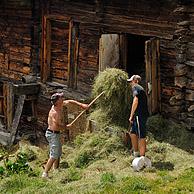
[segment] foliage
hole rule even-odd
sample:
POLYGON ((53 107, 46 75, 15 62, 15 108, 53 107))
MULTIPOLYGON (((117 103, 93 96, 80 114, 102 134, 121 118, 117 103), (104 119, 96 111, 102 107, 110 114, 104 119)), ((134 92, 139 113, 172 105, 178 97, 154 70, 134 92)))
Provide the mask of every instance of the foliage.
POLYGON ((116 182, 116 178, 113 173, 107 172, 106 172, 101 175, 100 184, 101 187, 104 187, 113 183, 116 182))
POLYGON ((0 167, 0 178, 5 172, 5 168, 1 166, 0 167))
POLYGON ((127 80, 128 76, 127 73, 119 69, 113 68, 107 68, 107 69, 99 74, 95 79, 95 81, 93 85, 92 94, 94 96, 96 96, 102 92, 104 92, 103 96, 99 99, 95 109, 99 113, 97 117, 101 117, 101 120, 105 121, 105 123, 113 124, 121 126, 128 126, 128 122, 129 108, 131 97, 131 90, 129 84, 128 85, 127 80))
POLYGON ((75 166, 79 168, 83 168, 87 166, 88 165, 90 161, 94 160, 94 155, 92 151, 90 150, 86 150, 84 151, 78 155, 76 159, 75 160, 75 166))
MULTIPOLYGON (((32 170, 29 165, 27 159, 27 155, 23 153, 18 152, 17 156, 15 161, 11 161, 10 159, 6 158, 4 162, 5 170, 1 170, 5 173, 4 174, 6 173, 7 175, 11 175, 15 173, 28 173, 32 171, 32 170)), ((2 166, 1 169, 4 169, 2 166)))
POLYGON ((131 193, 129 192, 133 193, 138 192, 138 193, 143 191, 144 192, 145 192, 151 189, 151 187, 149 181, 143 178, 137 177, 127 177, 123 179, 124 185, 124 187, 122 189, 123 193, 131 193))
POLYGON ((69 168, 66 176, 61 181, 61 183, 66 183, 80 180, 82 177, 80 171, 75 168, 76 167, 72 167, 70 168, 69 168))

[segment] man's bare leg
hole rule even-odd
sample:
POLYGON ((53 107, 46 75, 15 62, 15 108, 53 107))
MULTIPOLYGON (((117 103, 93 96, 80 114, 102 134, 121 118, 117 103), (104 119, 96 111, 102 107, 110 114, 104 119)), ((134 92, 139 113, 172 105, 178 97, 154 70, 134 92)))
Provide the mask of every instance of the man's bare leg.
POLYGON ((145 156, 146 148, 146 138, 141 138, 139 141, 139 146, 140 156, 145 156))
POLYGON ((134 151, 134 152, 138 152, 138 138, 136 134, 131 133, 130 135, 131 139, 132 147, 134 151))
POLYGON ((53 169, 57 169, 59 167, 60 159, 56 159, 53 164, 53 169))
POLYGON ((46 163, 44 172, 47 173, 48 173, 49 169, 50 170, 56 159, 52 158, 49 158, 47 164, 46 163))

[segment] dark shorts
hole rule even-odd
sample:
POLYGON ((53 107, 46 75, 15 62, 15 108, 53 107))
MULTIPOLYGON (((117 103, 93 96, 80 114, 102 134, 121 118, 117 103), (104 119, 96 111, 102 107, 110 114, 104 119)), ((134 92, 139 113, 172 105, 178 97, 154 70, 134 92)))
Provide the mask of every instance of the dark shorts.
POLYGON ((49 141, 50 151, 50 158, 59 159, 62 153, 62 145, 60 139, 60 133, 53 133, 47 130, 45 135, 47 139, 48 143, 49 141))
POLYGON ((133 124, 132 124, 130 132, 133 134, 135 134, 140 138, 145 138, 147 133, 146 127, 147 117, 146 118, 139 116, 135 116, 133 122, 133 124))

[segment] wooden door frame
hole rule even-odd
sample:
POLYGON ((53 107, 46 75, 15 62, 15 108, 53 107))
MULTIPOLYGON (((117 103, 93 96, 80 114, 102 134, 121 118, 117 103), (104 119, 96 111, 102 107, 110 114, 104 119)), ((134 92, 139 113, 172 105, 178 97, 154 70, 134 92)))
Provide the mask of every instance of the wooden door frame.
POLYGON ((148 99, 148 107, 150 114, 154 114, 160 112, 161 112, 161 94, 160 67, 160 43, 159 39, 153 38, 151 38, 151 39, 145 42, 145 54, 146 74, 146 91, 148 99), (153 89, 155 88, 156 90, 153 89))
POLYGON ((55 15, 44 15, 42 19, 42 31, 41 52, 41 57, 40 61, 41 67, 41 81, 44 83, 51 80, 50 74, 51 52, 51 21, 61 22, 66 23, 69 25, 69 30, 68 51, 68 77, 67 79, 68 87, 72 88, 76 88, 77 86, 77 73, 78 65, 79 45, 79 40, 78 36, 79 36, 78 28, 77 26, 78 22, 76 22, 70 17, 61 16, 55 15))

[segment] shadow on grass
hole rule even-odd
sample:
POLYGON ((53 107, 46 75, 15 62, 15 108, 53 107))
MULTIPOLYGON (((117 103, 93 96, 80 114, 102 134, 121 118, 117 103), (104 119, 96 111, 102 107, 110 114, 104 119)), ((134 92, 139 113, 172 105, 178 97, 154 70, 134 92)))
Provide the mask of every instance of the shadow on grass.
POLYGON ((153 116, 148 119, 147 126, 148 130, 154 138, 155 139, 160 142, 165 142, 175 146, 188 152, 191 154, 194 154, 194 143, 193 138, 194 140, 194 134, 193 132, 186 129, 183 125, 175 123, 175 122, 162 118, 162 116, 158 115, 154 115, 156 116, 153 116))
POLYGON ((170 162, 163 162, 159 161, 161 162, 154 162, 153 161, 152 166, 159 170, 170 170, 170 171, 174 170, 174 164, 170 162))

